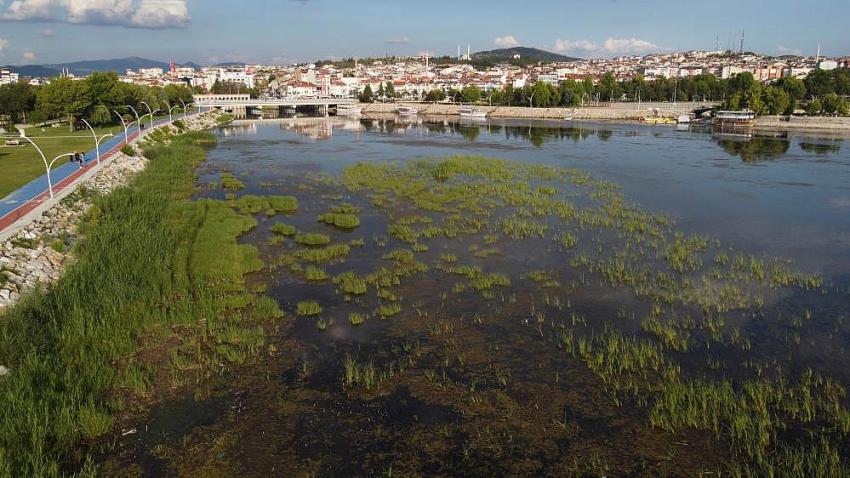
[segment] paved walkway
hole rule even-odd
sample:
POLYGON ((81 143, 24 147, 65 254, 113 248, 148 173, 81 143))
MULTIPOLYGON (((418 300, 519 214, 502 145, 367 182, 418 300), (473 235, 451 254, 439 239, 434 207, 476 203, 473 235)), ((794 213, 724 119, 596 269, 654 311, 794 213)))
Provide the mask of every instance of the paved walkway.
MULTIPOLYGON (((0 233, 9 228, 44 203, 51 200, 46 173, 0 200, 0 233)), ((73 185, 82 177, 97 166, 97 151, 93 149, 85 154, 84 163, 82 168, 76 163, 67 163, 50 171, 50 176, 53 186, 54 195, 58 195, 62 191, 73 185)), ((124 131, 100 145, 101 155, 101 162, 107 161, 125 145, 124 131)), ((130 143, 136 140, 140 134, 137 127, 130 130, 128 137, 130 143)), ((154 122, 154 128, 169 123, 168 118, 163 118, 154 122)), ((39 159, 33 147, 34 162, 39 159)), ((151 127, 147 126, 145 131, 150 131, 151 127)))

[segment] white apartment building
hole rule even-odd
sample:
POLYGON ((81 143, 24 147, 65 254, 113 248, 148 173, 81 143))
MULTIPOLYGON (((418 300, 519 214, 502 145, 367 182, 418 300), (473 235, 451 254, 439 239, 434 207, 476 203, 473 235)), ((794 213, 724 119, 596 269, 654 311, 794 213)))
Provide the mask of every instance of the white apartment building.
POLYGON ((0 85, 10 84, 15 83, 19 81, 19 74, 11 72, 9 68, 2 68, 0 71, 0 85))

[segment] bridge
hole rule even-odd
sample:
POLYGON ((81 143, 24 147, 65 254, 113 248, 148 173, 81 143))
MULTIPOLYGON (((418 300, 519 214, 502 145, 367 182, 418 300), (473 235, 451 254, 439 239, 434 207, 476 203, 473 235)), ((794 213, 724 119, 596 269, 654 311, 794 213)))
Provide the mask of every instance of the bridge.
POLYGON ((233 114, 237 117, 245 117, 249 111, 262 111, 264 116, 277 110, 279 115, 280 108, 316 108, 320 114, 327 115, 330 108, 357 104, 357 100, 350 98, 295 97, 279 98, 252 98, 247 94, 207 94, 205 95, 194 95, 194 104, 202 108, 215 108, 233 114))

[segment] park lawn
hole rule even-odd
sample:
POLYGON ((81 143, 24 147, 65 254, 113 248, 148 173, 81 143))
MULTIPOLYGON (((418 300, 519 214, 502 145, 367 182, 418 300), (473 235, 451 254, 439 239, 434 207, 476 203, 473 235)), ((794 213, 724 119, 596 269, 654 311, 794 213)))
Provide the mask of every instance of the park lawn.
MULTIPOLYGON (((25 142, 26 146, 12 147, 4 147, 0 142, 0 173, 0 197, 1 199, 45 173, 44 163, 38 153, 30 144, 25 142)), ((66 127, 48 128, 34 127, 27 129, 27 135, 33 139, 43 151, 49 161, 60 154, 76 151, 89 151, 95 147, 94 139, 88 131, 77 131, 71 135, 66 127)), ((111 132, 116 135, 123 134, 123 128, 114 126, 110 128, 96 128, 98 136, 111 132)), ((53 165, 54 169, 67 162, 67 158, 62 158, 53 165)))

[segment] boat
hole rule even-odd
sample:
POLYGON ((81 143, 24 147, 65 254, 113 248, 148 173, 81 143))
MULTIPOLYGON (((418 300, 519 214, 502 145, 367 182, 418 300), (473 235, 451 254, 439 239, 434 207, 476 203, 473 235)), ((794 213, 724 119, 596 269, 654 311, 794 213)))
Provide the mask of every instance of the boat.
POLYGON ((485 119, 487 114, 483 111, 477 110, 470 106, 465 106, 458 109, 461 118, 478 119, 485 119))
POLYGON ((690 124, 692 119, 690 115, 684 115, 679 115, 677 118, 677 123, 680 124, 690 124))
POLYGON ((409 106, 399 106, 397 109, 397 113, 402 116, 414 116, 418 115, 418 111, 415 107, 409 106))
POLYGON ((362 112, 362 108, 358 106, 351 104, 342 104, 337 106, 337 116, 359 116, 362 112))
POLYGON ((743 110, 739 111, 718 111, 714 119, 714 125, 723 126, 729 125, 733 126, 744 125, 750 125, 754 122, 755 114, 752 110, 743 110))

